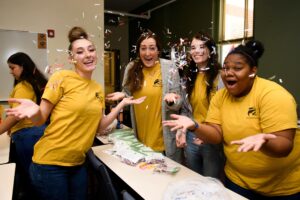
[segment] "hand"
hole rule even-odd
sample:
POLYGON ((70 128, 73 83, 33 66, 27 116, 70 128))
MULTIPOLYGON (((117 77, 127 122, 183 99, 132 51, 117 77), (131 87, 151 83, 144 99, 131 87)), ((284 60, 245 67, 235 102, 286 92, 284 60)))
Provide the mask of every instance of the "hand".
POLYGON ((131 97, 123 98, 123 99, 120 103, 124 104, 122 105, 124 106, 134 104, 139 104, 143 102, 146 98, 146 96, 142 97, 141 97, 137 99, 133 99, 133 97, 131 97))
POLYGON ((193 143, 197 145, 199 145, 204 144, 203 140, 200 139, 196 137, 197 138, 193 138, 193 143))
POLYGON ((178 131, 177 129, 176 136, 176 146, 180 148, 182 148, 186 146, 187 145, 186 140, 186 133, 181 130, 183 129, 179 129, 178 131))
POLYGON ((241 146, 238 148, 238 152, 242 152, 255 151, 261 150, 260 149, 264 143, 266 143, 268 140, 273 139, 277 137, 276 135, 272 134, 258 133, 260 134, 258 134, 244 138, 244 139, 232 141, 231 144, 236 144, 241 146))
POLYGON ((169 106, 170 106, 177 103, 175 102, 181 98, 180 95, 173 93, 167 93, 164 97, 164 101, 166 101, 169 106))
POLYGON ((31 118, 36 115, 39 111, 39 106, 35 103, 32 101, 28 99, 19 99, 11 98, 13 99, 8 99, 8 102, 11 103, 19 103, 19 105, 17 107, 11 108, 6 109, 6 114, 9 116, 13 116, 17 118, 18 119, 31 118))
POLYGON ((187 130, 188 129, 195 126, 195 124, 193 120, 185 116, 178 115, 174 114, 173 114, 169 116, 172 116, 170 117, 176 120, 166 120, 161 123, 165 126, 171 127, 171 131, 176 131, 174 130, 182 129, 183 132, 186 132, 187 130))
POLYGON ((125 93, 121 92, 113 92, 115 93, 111 93, 107 95, 105 99, 107 100, 105 101, 118 101, 124 98, 125 97, 125 93))

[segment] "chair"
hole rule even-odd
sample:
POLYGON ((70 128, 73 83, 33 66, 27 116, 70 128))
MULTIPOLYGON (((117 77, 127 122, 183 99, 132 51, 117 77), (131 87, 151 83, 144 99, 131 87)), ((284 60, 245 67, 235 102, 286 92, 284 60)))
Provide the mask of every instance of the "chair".
MULTIPOLYGON (((87 154, 87 158, 93 169, 94 174, 98 183, 96 191, 98 194, 97 196, 102 199, 102 198, 108 200, 119 200, 121 195, 118 195, 118 193, 112 182, 111 178, 106 167, 102 162, 102 161, 97 158, 92 149, 90 149, 87 154)), ((134 199, 126 190, 122 190, 122 199, 125 200, 134 200, 134 199)))

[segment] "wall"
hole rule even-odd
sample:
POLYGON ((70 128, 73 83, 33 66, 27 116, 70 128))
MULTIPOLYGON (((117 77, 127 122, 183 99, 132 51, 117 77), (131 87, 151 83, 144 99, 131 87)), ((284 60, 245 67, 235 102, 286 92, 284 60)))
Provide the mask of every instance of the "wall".
POLYGON ((104 27, 103 29, 104 22, 103 18, 104 14, 104 0, 87 0, 83 1, 79 0, 66 0, 62 1, 58 0, 45 1, 41 0, 0 0, 0 29, 17 30, 28 31, 33 32, 46 33, 47 29, 55 29, 55 38, 48 38, 48 64, 52 65, 56 63, 64 65, 67 69, 71 67, 67 60, 67 54, 65 51, 68 47, 69 43, 68 42, 67 35, 70 28, 74 26, 82 26, 89 33, 91 38, 97 47, 99 56, 99 60, 98 67, 94 73, 93 78, 102 84, 104 84, 103 67, 103 57, 102 59, 104 42, 104 27))
MULTIPOLYGON (((140 33, 141 28, 144 29, 149 29, 158 34, 165 49, 167 52, 169 49, 169 43, 178 42, 180 38, 190 38, 197 32, 201 30, 212 34, 213 8, 213 1, 209 0, 176 0, 176 1, 158 9, 152 12, 151 13, 151 18, 148 20, 139 20, 132 21, 130 28, 130 36, 135 36, 131 38, 131 43, 134 44, 137 37, 140 33)), ((150 6, 148 9, 154 8, 150 6)))
POLYGON ((267 78, 276 76, 274 80, 279 83, 291 92, 300 104, 300 88, 299 79, 300 69, 299 65, 300 45, 300 36, 299 38, 300 28, 299 22, 300 16, 300 1, 296 0, 283 1, 279 0, 255 0, 255 15, 254 34, 255 38, 263 42, 265 46, 265 52, 259 64, 259 75, 267 78), (279 79, 283 82, 281 84, 279 79))
POLYGON ((7 99, 12 90, 14 81, 14 77, 10 75, 10 70, 7 63, 7 59, 13 54, 20 51, 25 53, 29 55, 34 61, 37 66, 41 72, 44 72, 47 65, 47 49, 43 48, 38 48, 38 33, 32 33, 24 31, 9 31, 0 29, 0 69, 0 86, 4 86, 0 90, 0 99, 7 99))

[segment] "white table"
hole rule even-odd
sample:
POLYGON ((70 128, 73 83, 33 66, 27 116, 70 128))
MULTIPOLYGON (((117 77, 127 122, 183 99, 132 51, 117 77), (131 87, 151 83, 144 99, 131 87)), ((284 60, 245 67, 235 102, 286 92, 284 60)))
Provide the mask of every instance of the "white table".
POLYGON ((9 161, 10 145, 11 138, 6 134, 8 133, 4 133, 0 135, 0 164, 3 164, 8 162, 9 161))
POLYGON ((6 164, 0 165, 0 175, 1 179, 0 184, 0 199, 3 200, 10 200, 12 199, 13 191, 14 180, 15 172, 15 167, 16 167, 15 163, 8 163, 10 164, 6 164))
MULTIPOLYGON (((96 156, 109 168, 125 182, 143 198, 146 200, 159 200, 163 198, 164 192, 170 183, 172 183, 190 178, 198 178, 203 179, 206 178, 180 164, 175 162, 170 159, 166 158, 166 162, 173 165, 180 166, 180 170, 174 175, 165 174, 159 173, 155 173, 151 170, 142 170, 137 166, 133 167, 123 163, 117 158, 104 152, 104 150, 110 149, 113 145, 110 144, 106 145, 97 146, 92 148, 96 156)), ((231 197, 232 200, 243 200, 247 198, 245 198, 231 191, 226 189, 231 197)))

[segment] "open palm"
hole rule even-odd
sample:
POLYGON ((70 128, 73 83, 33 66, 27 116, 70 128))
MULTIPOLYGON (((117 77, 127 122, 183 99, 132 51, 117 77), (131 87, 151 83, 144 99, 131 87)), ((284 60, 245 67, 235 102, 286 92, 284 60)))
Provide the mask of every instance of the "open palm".
POLYGON ((13 116, 19 119, 27 118, 31 118, 32 117, 39 112, 39 107, 37 104, 30 100, 26 99, 17 99, 11 98, 13 99, 8 99, 8 102, 13 103, 17 103, 19 104, 17 107, 11 108, 6 109, 6 114, 9 116, 13 116))

